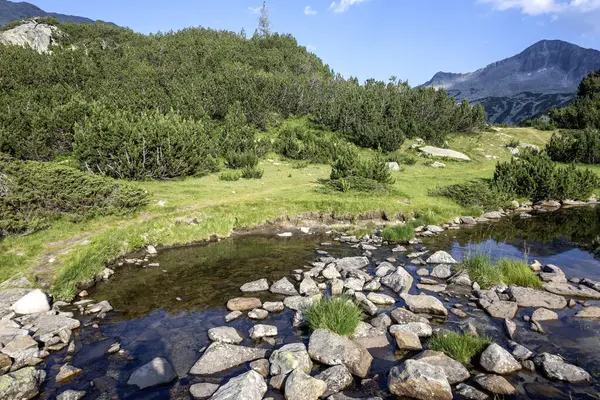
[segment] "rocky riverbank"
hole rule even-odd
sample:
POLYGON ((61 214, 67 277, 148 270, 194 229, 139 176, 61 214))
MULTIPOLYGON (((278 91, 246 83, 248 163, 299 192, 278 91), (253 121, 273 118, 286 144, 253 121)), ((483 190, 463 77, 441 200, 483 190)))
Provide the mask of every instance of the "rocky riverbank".
MULTIPOLYGON (((587 301, 600 298, 600 282, 567 276, 558 266, 533 263, 531 267, 543 283, 543 290, 512 286, 498 285, 484 290, 465 273, 456 269, 457 260, 444 251, 433 252, 423 246, 419 238, 397 246, 384 242, 378 232, 360 238, 346 235, 334 235, 331 240, 361 251, 361 257, 333 257, 320 246, 312 263, 276 280, 269 280, 259 276, 243 285, 224 306, 229 310, 221 325, 208 330, 210 345, 203 351, 182 382, 189 382, 189 394, 194 398, 229 399, 233 398, 260 399, 266 397, 293 399, 322 398, 343 399, 354 398, 345 389, 381 397, 393 395, 427 399, 481 399, 518 393, 510 378, 521 369, 549 380, 581 385, 589 385, 594 379, 573 360, 520 344, 523 326, 514 321, 519 309, 527 309, 526 319, 530 331, 543 336, 546 322, 557 318, 561 310, 576 309, 575 318, 600 319, 600 309, 587 301), (341 294, 351 296, 363 309, 364 319, 350 338, 325 330, 312 331, 306 342, 282 343, 280 329, 270 321, 273 317, 292 310, 288 325, 305 330, 305 311, 321 297, 341 294), (464 365, 445 354, 428 349, 428 337, 454 331, 478 335, 485 333, 479 323, 484 312, 489 320, 502 320, 506 330, 470 364, 464 365), (389 349, 395 353, 394 365, 384 374, 372 373, 373 355, 379 349, 389 349), (229 326, 238 319, 248 319, 253 324, 247 332, 229 326), (247 366, 247 372, 232 377, 228 371, 247 366), (383 259, 372 254, 389 247, 389 257, 383 259)), ((44 370, 37 369, 51 353, 67 349, 63 364, 55 365, 57 382, 67 382, 85 371, 70 364, 70 358, 79 350, 74 342, 83 315, 92 329, 113 309, 108 302, 88 300, 86 290, 73 303, 53 302, 42 291, 20 288, 31 284, 21 275, 2 284, 0 295, 0 361, 0 399, 30 399, 37 395, 46 377, 44 370)), ((166 357, 158 356, 132 372, 126 383, 143 391, 182 379, 166 357)), ((424 226, 417 229, 419 237, 439 235, 444 231, 496 220, 507 213, 497 212, 479 218, 463 217, 442 226, 424 226)), ((150 246, 144 256, 123 260, 123 263, 160 268, 153 259, 158 251, 150 246)), ((557 205, 525 205, 514 208, 523 218, 557 205)), ((76 399, 85 397, 86 391, 59 390, 58 399, 76 399)), ((116 341, 109 347, 108 354, 126 353, 116 341)), ((281 237, 310 234, 309 228, 296 232, 279 232, 281 237)), ((99 279, 109 279, 114 271, 107 268, 99 279)))

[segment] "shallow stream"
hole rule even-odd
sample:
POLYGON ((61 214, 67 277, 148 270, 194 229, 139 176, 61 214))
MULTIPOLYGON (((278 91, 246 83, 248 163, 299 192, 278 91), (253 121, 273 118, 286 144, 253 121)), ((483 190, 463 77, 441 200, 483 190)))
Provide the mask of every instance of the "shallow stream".
MULTIPOLYGON (((247 338, 242 345, 254 345, 246 334, 254 323, 245 317, 227 324, 223 320, 227 300, 241 295, 238 289, 244 283, 262 278, 273 282, 318 259, 317 248, 334 257, 361 255, 362 251, 323 235, 305 235, 295 231, 292 238, 281 238, 274 235, 242 235, 208 244, 158 250, 160 254, 149 262, 161 264, 152 268, 126 264, 117 268, 113 278, 88 291, 95 301, 108 300, 116 310, 100 321, 83 318, 77 342, 77 351, 71 358, 72 365, 84 369, 84 373, 68 384, 56 385, 53 378, 67 356, 65 351, 53 354, 47 364, 48 380, 41 398, 53 398, 67 388, 89 391, 86 399, 190 399, 189 388, 192 383, 207 381, 219 383, 248 369, 246 365, 214 378, 194 377, 187 373, 201 355, 201 350, 210 344, 207 334, 209 328, 226 325, 235 327, 247 338), (127 385, 127 379, 132 372, 155 357, 164 357, 170 361, 180 378, 170 385, 142 391, 127 385), (126 354, 107 354, 108 347, 118 341, 126 354)), ((513 218, 494 223, 452 231, 424 240, 423 246, 431 250, 446 250, 459 261, 467 252, 483 250, 495 257, 525 258, 559 266, 570 277, 600 279, 600 208, 576 208, 538 215, 530 219, 513 218)), ((577 320, 572 316, 584 306, 579 303, 576 308, 559 311, 560 320, 542 323, 546 334, 531 332, 522 317, 531 314, 532 309, 520 308, 515 320, 519 326, 517 341, 537 353, 544 351, 562 355, 568 362, 581 366, 594 377, 592 385, 568 385, 550 381, 538 374, 523 371, 507 378, 518 390, 517 398, 600 399, 600 321, 577 320)), ((403 358, 389 347, 370 350, 375 359, 370 376, 379 375, 377 379, 362 383, 357 379, 357 390, 346 392, 357 397, 378 395, 386 399, 386 372, 403 358)), ((475 324, 502 345, 506 345, 507 338, 500 320, 493 320, 483 312, 467 306, 468 298, 454 296, 445 306, 460 302, 475 324)), ((290 327, 294 312, 288 310, 270 316, 264 323, 278 326, 277 345, 308 340, 309 331, 290 327)), ((383 246, 372 253, 371 264, 393 257, 418 279, 415 272, 418 268, 402 255, 391 252, 392 246, 383 246)), ((451 313, 445 326, 452 330, 462 320, 451 313)), ((262 301, 283 298, 264 292, 258 294, 262 301)), ((394 307, 379 309, 388 311, 404 304, 401 299, 394 307)), ((420 247, 409 246, 409 252, 420 247)), ((413 285, 412 294, 418 293, 413 285)))

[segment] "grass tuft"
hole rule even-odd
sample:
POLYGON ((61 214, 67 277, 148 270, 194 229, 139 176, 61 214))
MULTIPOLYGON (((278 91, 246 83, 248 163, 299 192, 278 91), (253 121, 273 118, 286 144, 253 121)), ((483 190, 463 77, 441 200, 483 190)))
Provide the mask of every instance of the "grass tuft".
POLYGON ((502 276, 502 281, 507 285, 514 285, 539 289, 542 289, 542 283, 538 277, 529 267, 526 262, 513 259, 500 259, 498 262, 498 268, 502 276))
POLYGON ((246 166, 242 171, 241 177, 245 179, 261 179, 263 175, 264 171, 255 167, 246 166))
POLYGON ((396 225, 385 228, 382 233, 382 239, 392 242, 405 242, 415 237, 415 232, 413 226, 409 224, 402 225, 396 225))
POLYGON ((468 254, 458 266, 458 270, 463 270, 468 272, 471 279, 479 284, 483 289, 502 282, 502 276, 500 270, 493 265, 490 255, 482 253, 476 253, 474 254, 468 254))
POLYGON ((238 181, 241 177, 241 175, 239 171, 231 170, 226 170, 219 175, 219 180, 224 181, 238 181))
POLYGON ((360 308, 350 299, 343 297, 332 297, 315 303, 307 312, 307 321, 311 330, 323 329, 327 329, 343 336, 348 336, 354 333, 361 319, 362 314, 360 308))
POLYGON ((428 345, 431 350, 439 351, 443 352, 452 358, 464 364, 469 364, 473 358, 487 348, 492 342, 489 338, 475 336, 468 334, 453 332, 445 332, 443 333, 435 333, 428 341, 428 345))

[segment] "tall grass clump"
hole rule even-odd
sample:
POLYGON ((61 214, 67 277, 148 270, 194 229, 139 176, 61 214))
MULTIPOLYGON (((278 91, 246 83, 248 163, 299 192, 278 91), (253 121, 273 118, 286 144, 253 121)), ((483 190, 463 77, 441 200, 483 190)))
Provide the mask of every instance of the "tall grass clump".
POLYGON ((469 364, 475 356, 484 351, 492 342, 489 338, 476 336, 468 334, 453 332, 446 332, 444 333, 435 333, 428 341, 428 345, 431 350, 439 351, 443 352, 452 358, 464 364, 469 364))
POLYGON ((362 314, 360 309, 352 300, 342 297, 332 297, 327 299, 318 301, 307 311, 307 321, 311 330, 323 329, 327 329, 343 336, 348 336, 354 333, 361 319, 362 314))
POLYGON ((238 171, 227 170, 222 172, 219 176, 219 180, 224 181, 238 181, 241 177, 241 173, 238 171))
POLYGON ((394 242, 407 242, 415 237, 415 232, 413 226, 410 224, 400 224, 395 226, 386 227, 382 232, 382 238, 387 241, 394 242))
POLYGON ((469 253, 458 266, 458 270, 463 270, 468 272, 471 279, 479 284, 483 289, 502 282, 502 274, 498 268, 494 267, 490 255, 482 253, 469 253))
POLYGON ((514 285, 539 289, 542 289, 542 283, 538 277, 529 267, 525 261, 523 261, 512 259, 500 259, 498 262, 498 268, 501 274, 503 282, 508 285, 514 285))
POLYGON ((246 166, 242 171, 241 177, 245 179, 261 179, 263 175, 264 171, 255 167, 246 166))

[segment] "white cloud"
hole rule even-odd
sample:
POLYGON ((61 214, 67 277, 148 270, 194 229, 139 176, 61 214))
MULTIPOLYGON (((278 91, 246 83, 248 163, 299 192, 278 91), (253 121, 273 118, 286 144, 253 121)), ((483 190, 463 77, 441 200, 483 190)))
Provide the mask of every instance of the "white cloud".
POLYGON ((348 10, 351 6, 359 4, 370 0, 339 0, 339 2, 333 1, 330 5, 330 9, 331 9, 336 13, 342 13, 348 10))
POLYGON ((478 0, 478 2, 491 4, 495 9, 500 10, 519 9, 524 14, 533 16, 545 14, 576 13, 586 13, 600 9, 600 0, 478 0))
POLYGON ((317 11, 313 9, 312 8, 310 5, 307 5, 304 10, 304 14, 307 15, 313 15, 317 14, 317 11))
POLYGON ((262 8, 262 6, 253 7, 251 6, 247 9, 253 14, 259 14, 262 8))

